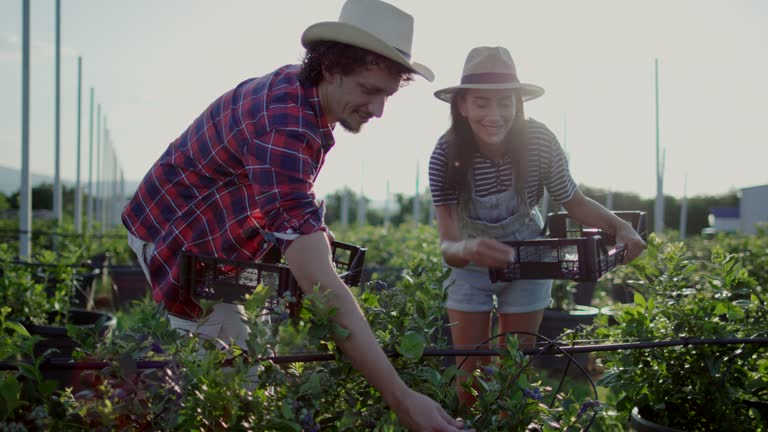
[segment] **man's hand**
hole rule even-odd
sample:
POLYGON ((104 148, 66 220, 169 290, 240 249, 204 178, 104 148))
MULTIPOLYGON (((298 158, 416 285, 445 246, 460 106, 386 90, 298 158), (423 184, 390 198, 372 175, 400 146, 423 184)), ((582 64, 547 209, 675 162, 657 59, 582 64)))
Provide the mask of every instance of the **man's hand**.
POLYGON ((463 423, 454 419, 444 411, 442 407, 430 398, 411 389, 407 389, 403 396, 397 401, 392 403, 390 406, 398 417, 402 425, 411 431, 418 432, 457 432, 463 430, 463 423))
POLYGON ((515 259, 514 249, 499 241, 487 238, 474 238, 463 241, 461 252, 462 258, 482 267, 497 268, 506 266, 515 259))

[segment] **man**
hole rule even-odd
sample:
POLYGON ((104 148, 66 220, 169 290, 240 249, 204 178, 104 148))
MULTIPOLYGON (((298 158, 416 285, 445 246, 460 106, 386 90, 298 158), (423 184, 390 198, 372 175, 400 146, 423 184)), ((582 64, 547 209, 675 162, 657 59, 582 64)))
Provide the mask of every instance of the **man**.
POLYGON ((427 67, 410 61, 413 26, 412 16, 380 0, 349 0, 343 7, 338 22, 323 22, 310 26, 301 37, 307 51, 302 65, 286 65, 267 75, 245 81, 213 102, 165 152, 150 170, 121 215, 129 234, 129 242, 152 284, 154 299, 164 305, 174 328, 244 345, 249 332, 243 321, 243 306, 218 303, 203 322, 201 309, 180 291, 179 256, 181 251, 244 261, 261 259, 271 246, 279 247, 301 287, 305 292, 319 286, 338 310, 336 321, 351 332, 346 339, 336 341, 354 367, 378 390, 405 426, 412 430, 455 431, 460 427, 436 402, 406 387, 377 343, 353 296, 337 275, 331 263, 329 241, 323 219, 323 210, 316 202, 312 187, 327 154, 334 144, 332 130, 336 123, 354 133, 373 117, 382 117, 385 101, 416 73, 431 81, 434 75, 427 67))

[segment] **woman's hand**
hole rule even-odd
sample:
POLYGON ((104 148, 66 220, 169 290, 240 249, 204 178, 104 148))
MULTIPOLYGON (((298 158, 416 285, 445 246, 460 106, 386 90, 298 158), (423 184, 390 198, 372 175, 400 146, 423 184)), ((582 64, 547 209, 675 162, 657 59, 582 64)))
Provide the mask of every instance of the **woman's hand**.
POLYGON ((462 257, 472 263, 482 267, 496 268, 503 267, 514 261, 515 257, 514 249, 499 241, 488 238, 474 238, 465 240, 462 245, 461 252, 462 257))
POLYGON ((616 246, 624 246, 626 251, 623 262, 625 264, 633 260, 643 252, 647 246, 631 224, 617 216, 600 204, 589 198, 585 197, 581 191, 577 189, 573 197, 568 201, 563 204, 569 215, 578 222, 586 226, 598 228, 610 233, 614 233, 616 240, 616 246))
POLYGON ((646 243, 629 223, 623 223, 616 233, 616 245, 618 246, 623 245, 626 250, 623 263, 626 264, 638 257, 647 247, 646 243))

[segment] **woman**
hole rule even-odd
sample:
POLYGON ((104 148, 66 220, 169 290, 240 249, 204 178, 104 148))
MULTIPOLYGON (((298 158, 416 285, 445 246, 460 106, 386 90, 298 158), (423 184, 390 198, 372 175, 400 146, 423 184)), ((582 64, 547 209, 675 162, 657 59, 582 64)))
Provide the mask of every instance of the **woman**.
MULTIPOLYGON (((487 267, 502 267, 514 258, 514 251, 502 241, 531 239, 539 236, 544 221, 536 208, 546 188, 554 200, 565 208, 571 217, 586 225, 599 228, 616 235, 617 242, 626 245, 626 262, 639 255, 646 246, 633 227, 581 193, 569 172, 566 158, 554 134, 542 123, 524 117, 523 102, 539 97, 545 92, 541 87, 519 82, 513 61, 508 51, 501 47, 478 47, 470 51, 465 63, 461 83, 435 92, 435 97, 451 104, 452 126, 438 141, 430 160, 430 187, 435 205, 443 258, 453 271, 447 282, 448 290, 447 306, 454 346, 476 346, 490 337, 491 312, 494 308, 494 296, 499 317, 499 332, 536 332, 550 300, 551 280, 521 280, 509 283, 490 283, 487 267)), ((468 374, 490 359, 476 357, 461 366, 468 374)), ((466 404, 474 403, 473 396, 464 390, 459 379, 459 399, 466 404)), ((520 335, 521 347, 531 347, 536 342, 533 337, 520 335)))

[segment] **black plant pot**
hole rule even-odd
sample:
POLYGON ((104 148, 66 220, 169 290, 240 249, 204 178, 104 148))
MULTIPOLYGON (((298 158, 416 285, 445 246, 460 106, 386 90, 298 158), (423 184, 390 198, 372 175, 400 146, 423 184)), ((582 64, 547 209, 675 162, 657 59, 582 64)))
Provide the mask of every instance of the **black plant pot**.
MULTIPOLYGON (((54 348, 57 352, 51 353, 41 368, 44 378, 58 382, 59 388, 72 387, 76 390, 81 389, 84 385, 82 372, 68 367, 57 367, 63 363, 73 363, 72 356, 75 349, 79 346, 77 342, 71 338, 65 325, 57 326, 25 325, 31 335, 40 336, 44 339, 35 344, 34 352, 37 357, 54 348)), ((96 337, 103 340, 109 337, 116 327, 116 318, 109 313, 72 309, 67 313, 66 323, 87 329, 95 329, 98 322, 103 319, 103 323, 96 337)))
POLYGON ((148 281, 141 267, 135 266, 111 266, 109 270, 112 281, 112 286, 113 304, 116 309, 123 310, 130 308, 131 302, 143 300, 150 290, 148 281))
POLYGON ((72 307, 80 309, 89 310, 93 309, 94 303, 94 283, 102 274, 100 269, 92 269, 84 273, 79 273, 75 275, 74 288, 74 292, 71 301, 72 307))
POLYGON ((97 278, 101 277, 101 270, 92 268, 83 270, 79 270, 72 275, 72 278, 65 280, 59 280, 51 275, 42 267, 40 267, 34 277, 37 282, 45 284, 45 292, 49 297, 53 296, 63 286, 65 285, 71 307, 78 309, 89 310, 93 308, 94 290, 94 283, 97 278))
POLYGON ((97 269, 102 269, 108 265, 111 257, 111 253, 100 253, 95 255, 91 256, 89 260, 92 268, 97 269))
POLYGON ((110 252, 105 252, 90 256, 86 262, 90 268, 86 271, 80 272, 75 275, 75 291, 72 300, 72 307, 79 309, 84 309, 89 310, 94 309, 95 305, 96 282, 99 281, 103 284, 107 273, 107 267, 112 256, 110 252))
MULTIPOLYGON (((52 357, 71 357, 74 350, 79 345, 68 335, 67 328, 62 324, 61 326, 39 325, 26 324, 26 327, 30 334, 41 336, 43 339, 35 345, 35 355, 39 356, 51 349, 56 349, 58 352, 52 355, 52 357)), ((81 310, 79 309, 71 309, 68 313, 64 320, 68 324, 88 329, 94 329, 98 321, 103 318, 105 321, 97 337, 103 339, 108 338, 116 326, 116 318, 110 314, 103 312, 81 310)))
POLYGON ((611 286, 611 297, 616 301, 622 303, 634 303, 634 290, 627 284, 621 283, 619 284, 615 284, 611 286))
MULTIPOLYGON (((567 330, 575 329, 581 325, 586 326, 591 325, 595 317, 599 313, 598 309, 590 306, 578 305, 573 310, 567 311, 551 309, 545 309, 543 318, 538 333, 547 338, 553 340, 559 337, 567 330)), ((561 354, 559 355, 539 355, 534 361, 533 365, 538 368, 554 370, 558 371, 563 370, 568 366, 569 358, 561 354)), ((571 354, 575 361, 579 363, 582 367, 586 367, 589 359, 589 353, 571 354)), ((570 373, 574 375, 578 375, 582 372, 575 366, 571 364, 568 368, 570 373)))
POLYGON ((684 432, 680 430, 660 425, 655 423, 643 416, 644 413, 648 417, 647 410, 636 407, 631 411, 631 430, 637 432, 684 432))
POLYGON ((582 282, 576 284, 575 288, 575 292, 573 298, 575 303, 579 305, 583 305, 590 306, 592 301, 596 285, 596 282, 582 282))

